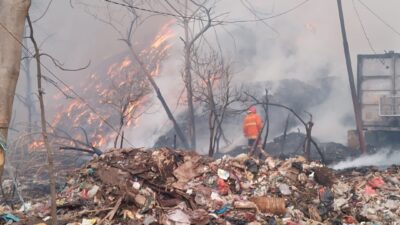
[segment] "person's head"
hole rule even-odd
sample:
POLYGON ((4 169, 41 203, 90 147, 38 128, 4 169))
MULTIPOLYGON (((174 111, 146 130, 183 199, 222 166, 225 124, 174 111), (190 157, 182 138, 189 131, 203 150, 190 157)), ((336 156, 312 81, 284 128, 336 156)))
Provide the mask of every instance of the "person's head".
POLYGON ((252 106, 248 108, 247 112, 248 114, 252 113, 256 113, 257 111, 255 106, 252 106))

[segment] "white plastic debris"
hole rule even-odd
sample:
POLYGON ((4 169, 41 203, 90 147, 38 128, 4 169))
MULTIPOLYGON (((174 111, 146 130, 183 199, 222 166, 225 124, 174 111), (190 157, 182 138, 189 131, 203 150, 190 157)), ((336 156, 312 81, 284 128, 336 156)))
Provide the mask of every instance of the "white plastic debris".
POLYGON ((138 182, 134 182, 132 186, 133 186, 134 189, 139 190, 141 186, 142 185, 138 182))
POLYGON ((280 191, 282 194, 283 195, 290 195, 291 193, 290 187, 286 184, 282 184, 284 183, 280 184, 279 183, 278 187, 280 191))
POLYGON ((95 196, 99 189, 99 186, 95 185, 88 191, 88 196, 89 198, 93 198, 95 196))
POLYGON ((228 179, 230 175, 229 172, 222 169, 218 169, 218 177, 224 180, 227 180, 228 179))
POLYGON ((86 218, 83 219, 81 224, 84 225, 92 225, 96 224, 97 220, 96 218, 90 219, 84 219, 86 218))
POLYGON ((19 211, 22 212, 27 212, 31 210, 32 208, 32 204, 31 202, 27 202, 25 203, 20 207, 19 211))
POLYGON ((179 209, 174 209, 173 211, 169 212, 167 217, 168 221, 168 224, 173 224, 186 225, 190 225, 190 219, 189 215, 186 214, 183 210, 179 209))
POLYGON ((220 201, 222 200, 219 194, 215 192, 212 192, 211 195, 211 200, 215 200, 220 201))

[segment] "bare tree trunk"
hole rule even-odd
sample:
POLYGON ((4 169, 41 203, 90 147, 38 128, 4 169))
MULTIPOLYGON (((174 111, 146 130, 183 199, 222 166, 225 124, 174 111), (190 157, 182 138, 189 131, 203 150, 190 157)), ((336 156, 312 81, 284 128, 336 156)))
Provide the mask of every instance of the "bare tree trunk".
POLYGON ((52 225, 57 225, 56 203, 56 199, 55 176, 54 171, 53 152, 51 148, 49 143, 46 125, 46 119, 44 102, 43 98, 44 92, 42 86, 42 81, 41 83, 42 78, 40 58, 40 52, 37 44, 34 38, 33 33, 33 29, 31 21, 28 14, 27 18, 30 29, 30 38, 34 46, 37 72, 37 82, 39 101, 40 106, 41 124, 43 140, 47 151, 48 162, 48 166, 50 181, 51 203, 51 207, 52 225))
POLYGON ((193 96, 192 80, 191 67, 191 50, 192 46, 190 45, 189 36, 189 23, 188 19, 184 19, 185 40, 184 57, 185 61, 184 78, 186 89, 188 105, 188 132, 190 140, 190 146, 193 150, 196 149, 196 138, 195 117, 194 113, 193 96))
MULTIPOLYGON (((216 153, 220 152, 219 151, 220 142, 221 138, 222 137, 225 142, 225 143, 229 143, 229 141, 225 136, 224 131, 222 127, 222 124, 224 120, 227 111, 228 105, 231 103, 225 102, 221 112, 221 114, 217 119, 217 133, 215 137, 215 143, 216 153)), ((228 94, 229 96, 229 93, 228 94)))
POLYGON ((117 134, 114 141, 114 148, 117 148, 117 145, 119 137, 121 136, 121 140, 122 138, 121 132, 124 125, 124 118, 123 114, 125 113, 124 110, 121 114, 120 121, 120 126, 119 126, 117 134))
POLYGON ((133 57, 138 63, 140 67, 143 71, 145 75, 148 79, 151 85, 155 91, 158 99, 159 99, 163 107, 167 114, 168 118, 172 121, 174 128, 177 133, 177 134, 185 148, 189 148, 189 146, 186 138, 180 127, 176 121, 172 113, 163 96, 158 86, 154 80, 151 74, 146 68, 144 64, 140 59, 129 42, 126 42, 131 52, 133 57))
POLYGON ((265 121, 264 121, 266 124, 266 132, 264 138, 263 145, 263 149, 266 150, 266 146, 268 138, 270 127, 269 109, 269 107, 268 103, 269 103, 268 91, 269 90, 265 89, 266 95, 265 104, 263 105, 265 112, 265 121))
POLYGON ((120 125, 116 136, 114 140, 114 146, 113 144, 114 148, 118 148, 117 147, 118 142, 120 135, 122 139, 121 133, 122 129, 122 126, 124 125, 120 125))
POLYGON ((198 4, 191 0, 191 2, 200 8, 204 10, 208 18, 207 22, 201 29, 198 33, 190 37, 189 33, 190 31, 189 24, 190 20, 194 15, 188 17, 188 0, 185 0, 185 11, 183 21, 185 35, 184 44, 185 65, 184 68, 184 78, 187 95, 189 120, 188 127, 188 131, 190 139, 191 145, 190 147, 194 150, 196 149, 196 130, 194 109, 193 100, 192 76, 191 72, 192 68, 191 65, 192 49, 195 43, 211 26, 210 9, 207 9, 204 5, 198 4))
POLYGON ((305 155, 307 160, 310 160, 311 155, 310 153, 312 137, 311 135, 313 124, 313 122, 311 121, 307 123, 306 128, 306 134, 305 151, 305 155))
POLYGON ((215 130, 214 115, 215 117, 214 112, 210 111, 209 118, 209 130, 210 134, 209 139, 209 149, 208 156, 211 157, 214 155, 214 134, 215 130))
MULTIPOLYGON (((33 97, 32 83, 32 79, 30 71, 30 61, 28 53, 24 51, 23 56, 26 57, 23 62, 24 63, 26 80, 26 84, 25 97, 26 105, 28 112, 28 125, 27 132, 30 134, 32 133, 33 121, 33 114, 36 113, 33 97)), ((26 47, 27 45, 27 39, 23 39, 25 40, 23 42, 26 47)), ((29 140, 32 140, 32 136, 30 135, 29 140)), ((25 33, 27 32, 26 30, 25 33)))
MULTIPOLYGON (((20 69, 21 47, 19 42, 21 42, 24 26, 25 19, 28 13, 31 0, 1 0, 0 3, 0 143, 2 142, 6 143, 8 132, 8 127, 10 122, 15 91, 20 69)), ((5 161, 5 152, 1 144, 0 146, 0 180, 3 173, 5 161)))
POLYGON ((217 134, 216 135, 215 123, 216 125, 217 116, 218 116, 216 112, 216 105, 214 100, 214 96, 211 81, 211 76, 210 72, 208 72, 207 81, 207 89, 208 95, 209 101, 208 99, 210 113, 209 116, 209 128, 210 132, 209 143, 209 154, 208 152, 209 157, 212 157, 214 155, 215 149, 215 141, 214 141, 217 134))
POLYGON ((120 149, 124 148, 123 147, 124 133, 124 131, 122 131, 121 134, 120 145, 120 149))
POLYGON ((289 127, 290 114, 288 114, 285 122, 284 130, 283 134, 283 138, 281 146, 281 154, 282 156, 285 149, 285 146, 287 137, 288 125, 289 127))

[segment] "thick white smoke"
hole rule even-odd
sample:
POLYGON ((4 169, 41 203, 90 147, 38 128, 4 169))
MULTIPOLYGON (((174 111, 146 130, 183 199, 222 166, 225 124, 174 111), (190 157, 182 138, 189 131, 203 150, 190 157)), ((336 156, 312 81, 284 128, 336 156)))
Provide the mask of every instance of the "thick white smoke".
POLYGON ((354 159, 348 159, 331 166, 334 169, 339 170, 348 168, 359 167, 367 166, 386 167, 391 165, 398 164, 400 161, 400 152, 398 151, 391 151, 387 149, 384 149, 372 155, 364 155, 354 159))

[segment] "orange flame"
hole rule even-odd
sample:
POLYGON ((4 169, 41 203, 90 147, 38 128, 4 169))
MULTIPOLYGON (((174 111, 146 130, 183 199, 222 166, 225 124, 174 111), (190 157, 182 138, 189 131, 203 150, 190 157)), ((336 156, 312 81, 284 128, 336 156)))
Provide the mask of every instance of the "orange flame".
MULTIPOLYGON (((104 147, 114 139, 116 135, 115 130, 120 126, 120 119, 122 116, 125 128, 131 128, 137 124, 140 118, 140 111, 144 111, 148 103, 147 92, 142 93, 136 89, 145 89, 149 86, 145 78, 140 78, 142 73, 137 64, 128 54, 119 61, 111 63, 103 72, 98 72, 90 74, 88 81, 80 83, 82 91, 83 89, 83 96, 89 105, 96 109, 97 114, 91 111, 86 104, 77 99, 73 99, 65 106, 61 106, 60 112, 56 114, 53 120, 53 126, 58 127, 66 131, 75 138, 86 142, 86 135, 94 147, 104 147), (129 98, 134 98, 140 96, 134 101, 128 101, 129 98), (108 124, 112 125, 115 129, 111 129, 108 124), (76 128, 83 128, 85 131, 85 135, 82 130, 76 128)), ((148 47, 141 50, 139 54, 152 76, 159 76, 161 69, 161 61, 166 55, 171 46, 168 41, 175 36, 171 28, 176 20, 171 20, 162 27, 159 33, 148 47)), ((38 146, 38 143, 33 142, 32 147, 38 146)))

